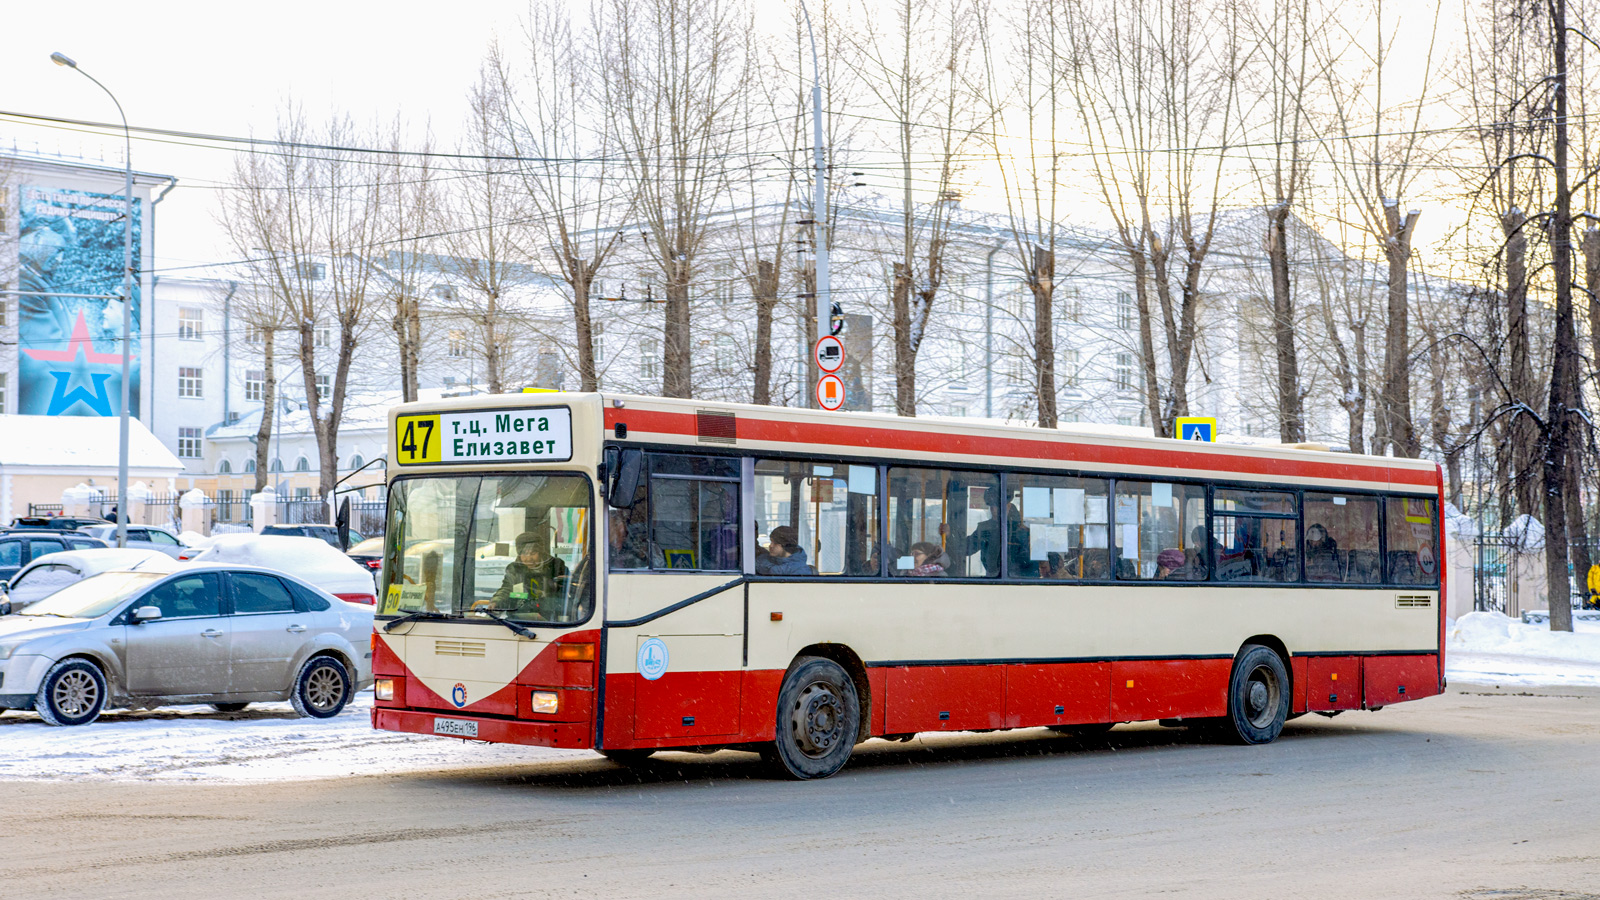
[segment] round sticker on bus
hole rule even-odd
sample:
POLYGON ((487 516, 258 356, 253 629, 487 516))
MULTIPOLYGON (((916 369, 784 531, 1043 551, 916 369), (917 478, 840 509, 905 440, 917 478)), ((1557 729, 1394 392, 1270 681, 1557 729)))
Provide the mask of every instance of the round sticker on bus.
POLYGON ((637 668, 640 675, 647 680, 657 680, 668 670, 669 656, 665 643, 658 638, 650 638, 639 646, 637 658, 637 668))
POLYGON ((467 691, 463 683, 456 683, 451 693, 451 700, 453 704, 459 708, 464 708, 467 703, 467 691))

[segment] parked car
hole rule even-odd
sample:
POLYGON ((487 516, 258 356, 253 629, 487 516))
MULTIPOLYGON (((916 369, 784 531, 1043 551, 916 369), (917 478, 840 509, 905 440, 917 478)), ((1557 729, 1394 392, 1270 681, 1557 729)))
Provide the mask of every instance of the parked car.
MULTIPOLYGON (((176 559, 186 546, 182 540, 170 531, 159 526, 135 525, 129 524, 127 528, 127 538, 126 549, 136 549, 155 550, 176 559)), ((106 542, 108 546, 116 547, 117 525, 107 524, 86 526, 79 531, 106 542)))
POLYGON ((208 703, 220 711, 238 711, 253 702, 289 701, 299 715, 325 719, 338 714, 354 694, 372 683, 369 643, 373 609, 339 600, 297 578, 252 566, 181 567, 176 573, 114 571, 100 574, 65 587, 17 615, 0 618, 0 708, 33 709, 50 725, 90 724, 107 707, 147 708, 180 703, 208 703))
MULTIPOLYGON (((277 524, 265 526, 261 531, 262 535, 295 536, 317 538, 336 548, 340 548, 338 530, 334 525, 320 524, 277 524)), ((352 546, 365 540, 364 536, 357 531, 351 530, 348 535, 352 546)))
POLYGON ((83 550, 108 547, 106 543, 91 536, 73 532, 9 531, 0 534, 0 579, 9 579, 16 575, 23 566, 40 557, 69 550, 83 550))
POLYGON ((115 570, 168 572, 176 570, 178 564, 170 557, 157 551, 135 549, 97 548, 51 553, 32 561, 8 580, 0 580, 0 616, 15 613, 69 585, 101 573, 115 570))
POLYGON ((97 517, 53 516, 26 516, 12 519, 10 530, 33 530, 72 531, 88 526, 111 524, 107 520, 97 517))
POLYGON ((380 536, 367 539, 359 543, 353 544, 346 554, 352 560, 370 572, 374 580, 375 584, 381 576, 382 563, 384 550, 384 538, 380 536))
POLYGON ((198 563, 251 565, 288 573, 303 579, 343 600, 375 606, 375 583, 368 571, 335 548, 315 538, 257 534, 215 535, 197 546, 186 549, 179 559, 198 563))

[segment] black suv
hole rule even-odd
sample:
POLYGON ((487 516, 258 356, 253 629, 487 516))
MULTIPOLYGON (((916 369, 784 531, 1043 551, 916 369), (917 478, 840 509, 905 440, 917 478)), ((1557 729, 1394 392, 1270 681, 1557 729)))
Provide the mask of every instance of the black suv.
POLYGON ((24 566, 36 559, 49 553, 109 547, 108 543, 89 536, 70 532, 47 533, 43 530, 29 531, 11 531, 0 534, 0 579, 9 580, 24 566))
POLYGON ((7 530, 16 531, 20 530, 35 531, 39 530, 60 531, 74 531, 85 526, 113 524, 102 518, 94 517, 59 516, 27 516, 15 518, 7 530))

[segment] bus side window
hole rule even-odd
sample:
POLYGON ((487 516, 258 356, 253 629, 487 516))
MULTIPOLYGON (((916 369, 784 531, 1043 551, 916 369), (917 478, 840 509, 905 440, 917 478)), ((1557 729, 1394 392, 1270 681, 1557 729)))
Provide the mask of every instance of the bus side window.
POLYGON ((1303 550, 1306 581, 1312 583, 1376 584, 1381 580, 1379 552, 1379 514, 1377 497, 1308 492, 1304 493, 1304 523, 1303 550))
POLYGON ((1213 579, 1220 581, 1295 582, 1300 580, 1299 543, 1297 532, 1295 495, 1289 492, 1217 488, 1213 495, 1214 560, 1213 579))
POLYGON ((1438 535, 1436 501, 1432 498, 1386 497, 1385 509, 1387 548, 1387 558, 1385 563, 1386 581, 1392 584, 1419 585, 1437 585, 1439 569, 1438 535))
POLYGON ((985 518, 975 533, 986 569, 998 569, 1001 557, 1000 522, 1003 516, 1006 522, 1005 557, 1009 579, 1078 580, 1102 580, 1110 578, 1108 481, 1100 479, 1029 474, 1007 475, 1008 497, 1003 509, 997 504, 983 511, 985 518))
POLYGON ((1118 550, 1118 578, 1124 580, 1202 581, 1207 579, 1210 543, 1205 518, 1205 488, 1198 485, 1120 480, 1116 484, 1115 514, 1118 550))
POLYGON ((794 577, 821 576, 875 576, 880 574, 878 555, 878 468, 844 463, 783 460, 759 460, 755 462, 754 493, 757 574, 794 577))
POLYGON ((730 458, 651 453, 649 482, 650 560, 651 568, 714 571, 739 571, 739 486, 738 461, 730 458))
POLYGON ((889 511, 888 569, 891 576, 997 578, 1000 572, 993 553, 986 554, 984 523, 991 521, 988 509, 1001 504, 999 478, 994 474, 933 469, 890 468, 888 489, 889 511))

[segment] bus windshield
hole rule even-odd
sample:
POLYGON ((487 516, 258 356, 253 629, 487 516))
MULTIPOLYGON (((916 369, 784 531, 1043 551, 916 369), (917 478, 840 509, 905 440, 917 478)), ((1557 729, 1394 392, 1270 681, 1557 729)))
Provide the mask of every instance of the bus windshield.
POLYGON ((532 623, 577 624, 590 618, 594 605, 590 483, 581 474, 535 474, 405 478, 392 485, 385 541, 384 572, 385 593, 379 616, 424 612, 456 617, 498 617, 532 623))

